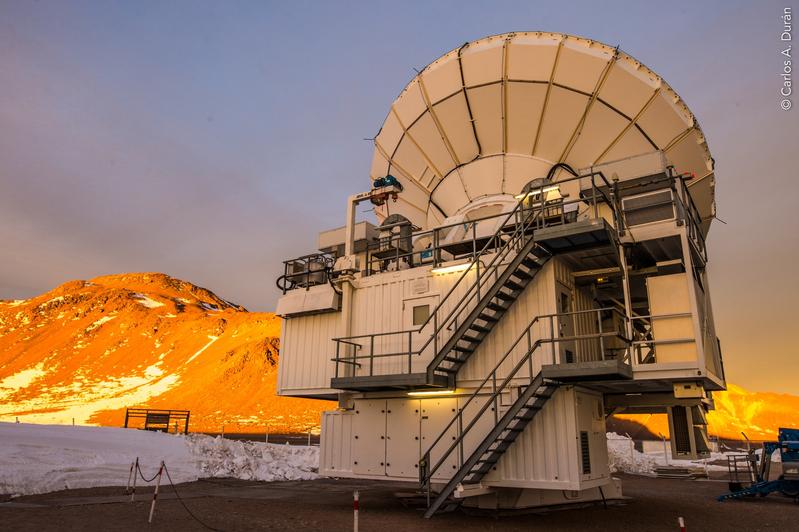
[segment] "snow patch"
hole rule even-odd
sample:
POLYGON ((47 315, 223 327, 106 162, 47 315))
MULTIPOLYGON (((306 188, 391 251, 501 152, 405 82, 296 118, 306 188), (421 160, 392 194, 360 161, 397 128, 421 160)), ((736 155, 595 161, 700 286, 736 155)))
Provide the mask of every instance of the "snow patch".
POLYGON ((137 300, 137 302, 147 308, 151 309, 161 307, 165 305, 164 303, 155 300, 139 292, 133 294, 133 298, 137 300))
POLYGON ((105 316, 95 321, 84 330, 88 333, 98 328, 104 324, 116 318, 116 315, 108 315, 110 316, 105 316))
POLYGON ((30 385, 45 374, 44 363, 41 362, 35 366, 18 372, 6 377, 0 381, 0 399, 4 399, 10 396, 17 391, 30 385))
POLYGON ((218 308, 215 304, 210 304, 203 301, 198 301, 198 304, 204 309, 208 311, 217 312, 218 312, 222 309, 218 308))
POLYGON ((164 374, 163 370, 159 367, 160 363, 148 366, 144 371, 145 377, 152 379, 159 377, 164 374))
POLYGON ((208 337, 210 340, 206 345, 192 355, 185 363, 186 365, 192 361, 202 353, 215 342, 219 338, 218 336, 208 335, 208 337))
POLYGON ((10 307, 15 307, 24 304, 28 300, 24 300, 20 299, 21 300, 0 301, 0 304, 3 304, 10 307))
POLYGON ((34 413, 26 414, 23 420, 42 423, 71 423, 73 419, 79 424, 89 424, 92 416, 103 411, 120 409, 128 406, 146 404, 151 398, 165 393, 179 382, 179 375, 169 374, 157 377, 139 376, 126 376, 118 378, 109 378, 103 381, 85 382, 77 389, 71 384, 50 387, 35 398, 12 402, 8 401, 0 402, 0 417, 16 415, 15 412, 27 411, 34 413), (40 411, 41 404, 48 404, 48 411, 40 411))

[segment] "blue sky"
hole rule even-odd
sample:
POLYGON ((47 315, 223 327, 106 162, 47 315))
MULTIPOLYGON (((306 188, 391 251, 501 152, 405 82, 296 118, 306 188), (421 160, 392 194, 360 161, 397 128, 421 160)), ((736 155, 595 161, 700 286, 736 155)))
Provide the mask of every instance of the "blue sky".
POLYGON ((717 164, 719 216, 729 224, 715 223, 710 235, 711 279, 719 331, 731 380, 759 389, 798 392, 799 385, 771 380, 762 359, 799 371, 792 331, 799 286, 795 276, 799 221, 794 203, 797 196, 797 110, 779 110, 781 3, 773 2, 568 2, 111 2, 1 1, 0 6, 0 179, 0 298, 28 298, 68 280, 129 271, 160 271, 202 285, 253 310, 271 310, 278 295, 273 283, 283 259, 313 251, 319 230, 343 224, 345 197, 367 187, 372 148, 364 139, 376 134, 395 96, 420 68, 454 47, 486 35, 516 30, 541 30, 578 34, 620 47, 663 76, 686 101, 700 121, 717 164))

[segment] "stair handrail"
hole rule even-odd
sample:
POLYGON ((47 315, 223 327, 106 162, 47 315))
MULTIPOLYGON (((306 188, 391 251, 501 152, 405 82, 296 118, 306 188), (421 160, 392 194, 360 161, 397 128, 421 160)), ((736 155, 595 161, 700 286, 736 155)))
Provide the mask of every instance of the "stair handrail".
MULTIPOLYGON (((492 402, 496 404, 496 399, 504 390, 507 385, 515 376, 518 371, 528 360, 532 360, 532 355, 543 342, 539 339, 531 344, 530 333, 533 326, 542 318, 548 317, 544 315, 540 315, 533 318, 517 338, 506 351, 492 370, 477 387, 467 400, 462 407, 456 409, 456 414, 444 428, 436 439, 432 442, 423 456, 422 461, 423 467, 420 463, 420 482, 423 486, 430 481, 437 470, 442 466, 454 449, 461 444, 465 436, 487 409, 492 402), (452 426, 458 419, 462 424, 463 414, 467 407, 481 392, 490 379, 492 383, 492 395, 478 412, 474 415, 472 420, 466 427, 461 429, 458 436, 433 467, 426 468, 430 461, 431 452, 445 436, 452 426), (496 381, 498 371, 510 355, 524 338, 528 338, 528 349, 498 388, 496 381)), ((531 381, 535 378, 531 372, 530 377, 531 381)), ((498 413, 495 405, 495 418, 498 413)))
MULTIPOLYGON (((492 403, 494 404, 494 416, 497 420, 499 416, 496 400, 526 363, 529 367, 529 378, 531 385, 540 373, 533 375, 532 357, 540 346, 546 343, 553 343, 572 340, 571 338, 555 337, 553 320, 563 316, 572 316, 591 313, 597 313, 599 320, 603 311, 619 312, 611 306, 606 308, 592 309, 562 313, 539 315, 533 318, 502 356, 493 369, 476 388, 461 408, 456 408, 456 414, 444 428, 436 439, 429 445, 420 462, 420 485, 423 487, 431 481, 434 474, 445 462, 456 447, 461 446, 466 435, 492 403), (455 422, 459 420, 462 427, 463 414, 468 406, 481 392, 489 380, 492 380, 492 394, 466 427, 460 429, 460 433, 450 446, 442 455, 433 467, 429 468, 431 452, 445 436, 455 422), (528 342, 528 349, 498 387, 496 383, 498 371, 519 344, 526 337, 528 342), (547 338, 539 338, 532 342, 531 331, 534 325, 544 319, 548 319, 551 325, 549 329, 553 337, 547 338)), ((598 333, 580 336, 581 339, 599 338, 600 341, 613 333, 600 330, 598 333)))
MULTIPOLYGON (((417 351, 392 353, 385 355, 376 355, 376 357, 395 356, 406 356, 412 354, 420 354, 428 348, 431 342, 435 344, 438 336, 455 312, 459 311, 464 301, 472 299, 473 290, 478 289, 475 293, 479 294, 479 289, 482 285, 482 279, 486 278, 485 272, 480 278, 479 271, 482 263, 481 258, 487 251, 493 249, 492 242, 502 242, 499 250, 488 264, 483 266, 484 272, 498 268, 500 264, 494 264, 501 258, 507 255, 508 250, 512 249, 518 239, 525 234, 527 230, 545 208, 544 201, 539 208, 525 209, 524 204, 526 196, 519 200, 514 209, 510 211, 496 231, 488 240, 481 250, 473 257, 470 267, 466 269, 452 286, 423 323, 415 329, 332 338, 336 343, 342 342, 360 347, 360 344, 346 341, 358 338, 377 337, 415 333, 419 334, 433 321, 433 332, 417 351), (477 266, 478 281, 470 286, 439 326, 438 314, 440 310, 459 285, 469 274, 473 265, 477 266), (517 223, 510 237, 506 241, 500 237, 508 235, 504 230, 512 216, 525 211, 529 211, 528 215, 521 223, 517 223)), ((343 361, 338 355, 340 349, 336 348, 337 356, 333 360, 337 362, 343 361)))

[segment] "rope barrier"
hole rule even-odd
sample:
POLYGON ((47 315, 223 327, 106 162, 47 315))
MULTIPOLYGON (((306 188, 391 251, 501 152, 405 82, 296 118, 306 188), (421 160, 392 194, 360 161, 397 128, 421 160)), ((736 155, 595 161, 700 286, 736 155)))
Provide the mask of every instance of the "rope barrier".
POLYGON ((178 500, 186 511, 194 520, 205 528, 212 531, 217 532, 223 532, 222 530, 212 527, 204 522, 195 515, 187 506, 183 500, 180 496, 175 485, 170 476, 168 469, 164 463, 164 471, 171 486, 178 500))
POLYGON ((213 527, 207 524, 194 514, 188 507, 180 495, 170 475, 166 465, 162 460, 157 472, 149 480, 144 476, 140 466, 138 456, 135 461, 131 465, 128 484, 130 488, 130 478, 132 475, 131 502, 134 501, 136 486, 136 482, 139 477, 146 483, 157 480, 150 509, 148 522, 152 523, 153 516, 161 482, 162 474, 166 473, 167 478, 177 499, 191 518, 203 527, 214 532, 223 532, 222 530, 213 527))
POLYGON ((137 461, 136 467, 139 474, 139 475, 144 482, 149 483, 153 481, 157 478, 160 473, 160 467, 159 469, 152 478, 148 479, 144 477, 143 473, 137 461))

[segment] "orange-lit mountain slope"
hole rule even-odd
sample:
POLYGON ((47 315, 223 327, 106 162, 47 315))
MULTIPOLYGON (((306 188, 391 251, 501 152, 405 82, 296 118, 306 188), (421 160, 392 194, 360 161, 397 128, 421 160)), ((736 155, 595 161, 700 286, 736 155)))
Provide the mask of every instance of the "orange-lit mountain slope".
POLYGON ((319 424, 319 412, 331 408, 331 403, 275 396, 280 320, 270 313, 251 313, 195 285, 157 273, 109 275, 86 281, 69 282, 30 300, 0 302, 0 421, 13 421, 16 417, 26 422, 93 424, 118 426, 123 423, 125 407, 140 406, 191 410, 191 429, 218 432, 224 422, 226 431, 261 432, 267 427, 272 432, 304 431, 319 424))
MULTIPOLYGON (((747 437, 753 440, 776 440, 778 427, 790 427, 799 428, 799 396, 766 392, 751 392, 733 384, 728 384, 728 391, 713 393, 716 409, 708 413, 708 432, 712 435, 727 439, 743 440, 741 432, 745 432, 747 437)), ((665 414, 661 415, 617 415, 618 418, 635 421, 646 426, 654 434, 668 435, 668 422, 665 414)))
MULTIPOLYGON (((335 407, 332 403, 275 396, 280 321, 271 313, 254 313, 221 299, 209 291, 160 273, 112 275, 87 281, 72 281, 31 300, 0 301, 0 421, 55 423, 84 423, 118 426, 123 422, 125 406, 191 409, 193 430, 219 432, 223 423, 227 432, 289 432, 304 431, 319 424, 319 412, 335 407)), ((748 391, 731 384, 727 392, 714 393, 716 410, 709 414, 710 434, 739 440, 741 430, 754 440, 775 439, 778 426, 799 426, 799 396, 748 391)), ((616 417, 645 425, 653 434, 669 434, 665 415, 620 415, 616 417)))

